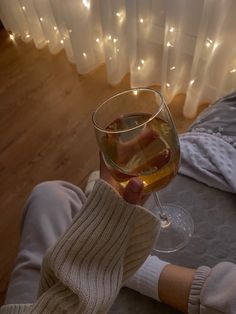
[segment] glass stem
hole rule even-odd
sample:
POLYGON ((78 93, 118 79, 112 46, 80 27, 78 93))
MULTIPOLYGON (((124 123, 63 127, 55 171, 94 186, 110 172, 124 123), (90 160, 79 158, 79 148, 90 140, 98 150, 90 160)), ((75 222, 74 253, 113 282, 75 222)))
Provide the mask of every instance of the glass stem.
POLYGON ((157 192, 153 192, 154 199, 159 209, 159 214, 161 221, 161 227, 164 228, 169 227, 171 223, 170 220, 165 212, 165 211, 161 203, 157 192))

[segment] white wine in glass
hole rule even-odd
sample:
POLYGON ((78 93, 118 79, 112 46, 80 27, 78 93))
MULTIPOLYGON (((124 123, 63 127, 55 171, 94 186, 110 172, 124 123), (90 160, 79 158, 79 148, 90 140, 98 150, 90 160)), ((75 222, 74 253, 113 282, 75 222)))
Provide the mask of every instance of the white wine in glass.
POLYGON ((159 252, 172 252, 181 248, 187 244, 190 239, 193 232, 193 223, 190 214, 182 208, 174 205, 162 206, 159 200, 158 196, 155 192, 165 187, 174 178, 178 171, 180 160, 180 147, 177 133, 169 111, 160 92, 145 88, 138 88, 125 91, 111 97, 101 104, 94 113, 92 118, 96 133, 97 140, 105 163, 113 178, 124 187, 127 185, 131 177, 138 177, 144 183, 144 192, 148 193, 153 192, 157 207, 154 211, 161 218, 161 230, 160 235, 154 249, 159 252))

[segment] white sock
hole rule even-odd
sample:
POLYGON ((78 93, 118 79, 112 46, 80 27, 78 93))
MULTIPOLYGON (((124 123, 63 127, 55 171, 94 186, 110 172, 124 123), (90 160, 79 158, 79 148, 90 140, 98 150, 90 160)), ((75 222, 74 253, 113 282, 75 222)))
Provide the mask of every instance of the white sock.
POLYGON ((150 255, 145 262, 135 274, 125 282, 124 286, 132 289, 144 295, 152 298, 156 300, 160 301, 158 294, 158 283, 160 275, 164 267, 170 263, 160 260, 158 257, 150 255))
POLYGON ((94 171, 89 175, 85 189, 85 193, 86 197, 88 197, 90 193, 91 193, 93 189, 95 184, 100 177, 100 172, 101 171, 98 170, 94 171))

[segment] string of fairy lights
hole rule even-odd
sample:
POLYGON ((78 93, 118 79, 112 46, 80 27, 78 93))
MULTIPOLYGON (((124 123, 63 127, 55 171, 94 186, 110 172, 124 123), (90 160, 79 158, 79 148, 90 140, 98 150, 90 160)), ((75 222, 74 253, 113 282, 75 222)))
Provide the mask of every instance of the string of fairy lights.
MULTIPOLYGON (((95 44, 102 49, 103 49, 104 44, 110 47, 109 51, 113 51, 113 55, 111 54, 107 57, 109 61, 113 61, 116 56, 120 53, 121 46, 118 36, 112 36, 112 34, 106 34, 103 38, 99 37, 94 38, 95 44)), ((175 35, 177 31, 177 27, 173 26, 169 26, 167 33, 167 39, 165 44, 167 49, 171 49, 175 48, 175 35)), ((208 37, 207 37, 204 44, 206 49, 210 49, 213 53, 220 44, 208 37)), ((124 23, 126 18, 126 13, 123 9, 114 13, 114 15, 120 25, 124 23)), ((70 36, 73 31, 72 29, 67 29, 67 35, 61 36, 60 37, 59 41, 62 46, 65 44, 65 40, 70 40, 70 36)), ((136 64, 136 68, 138 72, 142 73, 143 67, 145 66, 146 62, 144 58, 140 58, 140 59, 136 64)), ((90 10, 91 8, 90 0, 80 0, 85 10, 90 10)), ((137 23, 139 23, 141 27, 148 23, 142 15, 137 18, 137 23)), ((88 59, 89 51, 82 51, 82 57, 86 63, 88 59)), ((47 22, 45 17, 39 15, 39 21, 43 29, 43 24, 47 22)), ((168 69, 170 72, 178 70, 178 66, 172 64, 168 69)), ((16 37, 15 33, 9 32, 9 37, 11 41, 15 41, 16 37)), ((22 4, 21 9, 23 14, 27 14, 27 7, 22 4)), ((196 81, 196 77, 189 80, 189 86, 192 86, 196 81)), ((53 31, 60 33, 57 25, 52 25, 53 31)), ((32 39, 30 33, 26 33, 24 37, 28 40, 32 39)), ((167 81, 164 86, 168 89, 171 88, 171 83, 167 81)), ((236 73, 236 68, 233 68, 228 71, 231 73, 236 73)), ((46 38, 45 43, 49 45, 50 40, 46 38)))

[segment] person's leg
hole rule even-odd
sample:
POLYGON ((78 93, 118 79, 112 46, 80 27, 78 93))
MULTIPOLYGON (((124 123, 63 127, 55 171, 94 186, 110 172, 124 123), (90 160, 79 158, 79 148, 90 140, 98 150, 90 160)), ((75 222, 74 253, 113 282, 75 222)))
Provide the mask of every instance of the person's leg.
POLYGON ((84 193, 77 187, 70 183, 62 181, 54 181, 50 182, 45 182, 38 185, 34 188, 26 204, 23 215, 20 246, 18 255, 16 260, 16 264, 11 277, 6 297, 5 304, 18 304, 31 303, 35 302, 37 295, 40 276, 40 270, 43 257, 47 249, 52 246, 70 225, 73 218, 79 211, 86 200, 84 193))

